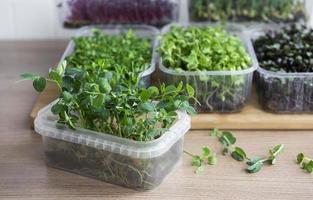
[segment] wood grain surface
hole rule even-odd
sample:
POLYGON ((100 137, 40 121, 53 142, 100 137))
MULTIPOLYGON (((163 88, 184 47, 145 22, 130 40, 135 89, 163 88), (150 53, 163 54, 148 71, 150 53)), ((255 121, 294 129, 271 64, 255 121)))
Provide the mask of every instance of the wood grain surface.
MULTIPOLYGON (((226 199, 241 200, 297 200, 312 199, 313 193, 313 176, 305 173, 295 164, 295 156, 300 151, 313 156, 313 131, 234 131, 238 139, 238 144, 254 155, 265 155, 268 149, 277 144, 285 144, 286 149, 275 166, 265 167, 259 174, 249 175, 244 172, 244 164, 234 161, 230 158, 219 155, 219 162, 217 166, 207 167, 202 174, 194 174, 193 169, 190 165, 190 158, 184 155, 182 166, 165 180, 157 189, 150 192, 141 193, 70 173, 51 168, 46 166, 40 136, 33 132, 30 127, 29 114, 38 94, 32 90, 31 82, 14 83, 19 79, 18 74, 27 71, 34 71, 44 74, 51 65, 57 62, 66 45, 64 41, 45 41, 41 42, 14 42, 8 43, 0 42, 0 125, 0 199, 35 199, 39 200, 46 199, 64 200, 68 199, 99 200, 123 199, 127 200, 138 199, 147 200, 152 199, 182 199, 186 200, 201 199, 209 199, 222 200, 226 199)), ((190 131, 185 138, 185 148, 195 153, 199 153, 201 146, 208 145, 219 153, 220 145, 216 140, 208 136, 206 131, 190 131)))

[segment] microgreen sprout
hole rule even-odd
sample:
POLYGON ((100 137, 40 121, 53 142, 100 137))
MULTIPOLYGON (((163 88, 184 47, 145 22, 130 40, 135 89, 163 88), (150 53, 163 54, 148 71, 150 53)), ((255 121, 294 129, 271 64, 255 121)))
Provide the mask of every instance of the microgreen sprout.
POLYGON ((199 173, 203 171, 206 164, 211 165, 216 165, 217 163, 217 158, 216 153, 212 151, 209 147, 206 146, 202 148, 202 153, 201 155, 197 155, 193 154, 188 151, 184 150, 184 153, 192 157, 192 166, 196 167, 195 173, 199 173))
POLYGON ((216 21, 222 20, 241 21, 279 21, 283 21, 287 22, 292 21, 296 21, 301 18, 305 17, 304 10, 304 5, 303 0, 240 0, 190 0, 190 6, 191 12, 190 14, 193 20, 201 21, 205 20, 216 21))
POLYGON ((313 171, 313 159, 309 158, 304 155, 304 153, 299 153, 297 156, 297 162, 303 170, 304 170, 309 173, 312 173, 313 171))
POLYGON ((162 36, 158 50, 160 53, 162 61, 161 65, 165 68, 164 73, 165 82, 175 84, 181 81, 188 83, 195 88, 195 94, 201 105, 194 105, 198 112, 237 112, 241 110, 246 103, 248 99, 247 85, 250 84, 245 75, 211 75, 208 73, 213 72, 230 71, 239 71, 248 69, 252 67, 252 60, 247 50, 238 35, 228 32, 224 26, 194 26, 184 27, 173 25, 169 31, 162 36), (198 75, 188 75, 188 73, 195 73, 198 75))
POLYGON ((210 136, 212 136, 217 137, 223 146, 223 151, 222 151, 224 155, 229 155, 234 159, 238 161, 244 161, 249 166, 245 169, 249 173, 256 173, 260 171, 266 162, 267 164, 273 165, 275 164, 277 157, 283 150, 284 149, 284 145, 278 145, 273 148, 269 150, 269 155, 265 157, 257 157, 259 156, 248 157, 246 153, 241 147, 235 146, 235 144, 237 140, 236 138, 231 132, 227 131, 221 131, 217 129, 214 129, 214 130, 210 132, 210 136))
POLYGON ((142 39, 136 36, 131 30, 120 35, 114 36, 107 35, 98 29, 94 29, 91 36, 81 37, 75 38, 75 48, 72 54, 66 58, 66 61, 56 69, 51 69, 46 78, 32 73, 25 73, 20 76, 24 79, 32 80, 34 88, 40 93, 44 90, 47 82, 53 82, 60 88, 60 96, 57 102, 52 106, 51 110, 54 114, 59 116, 59 123, 64 124, 73 129, 80 127, 103 133, 111 134, 120 137, 138 141, 150 141, 158 138, 166 132, 176 119, 177 115, 176 110, 184 110, 191 114, 195 113, 194 108, 189 105, 189 100, 196 101, 194 97, 194 90, 190 85, 181 83, 174 85, 168 85, 162 84, 160 88, 154 87, 145 88, 139 87, 140 81, 140 74, 149 67, 152 55, 152 47, 149 39, 142 39))

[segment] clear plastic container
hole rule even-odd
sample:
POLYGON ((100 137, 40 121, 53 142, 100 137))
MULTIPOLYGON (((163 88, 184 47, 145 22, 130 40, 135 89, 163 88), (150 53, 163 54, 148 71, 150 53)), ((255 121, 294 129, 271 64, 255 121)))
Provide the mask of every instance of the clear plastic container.
POLYGON ((89 177, 97 179, 110 183, 123 186, 137 190, 151 190, 158 186, 181 162, 183 147, 184 136, 190 128, 191 124, 191 119, 185 112, 177 111, 178 116, 176 121, 168 131, 162 137, 150 142, 139 142, 117 137, 112 135, 92 131, 84 129, 71 130, 64 125, 57 123, 57 117, 51 113, 50 109, 53 103, 40 110, 35 120, 35 131, 42 136, 43 143, 47 164, 52 167, 89 177))
POLYGON ((257 89, 259 100, 260 105, 261 103, 262 108, 268 111, 278 113, 300 113, 313 112, 313 73, 285 73, 271 72, 260 68, 256 74, 257 89))
MULTIPOLYGON (((156 38, 159 34, 159 30, 155 28, 150 26, 144 25, 100 25, 94 26, 90 25, 92 26, 86 26, 79 29, 76 34, 75 37, 87 36, 92 34, 92 29, 96 27, 101 29, 105 33, 109 35, 118 35, 122 33, 126 32, 131 29, 139 37, 144 38, 148 38, 152 39, 152 51, 151 49, 152 57, 150 67, 143 72, 140 76, 141 77, 140 86, 145 87, 149 87, 151 84, 151 77, 156 68, 156 53, 155 49, 157 45, 157 41, 156 38)), ((71 40, 66 49, 60 61, 58 66, 60 66, 68 56, 72 54, 75 49, 75 43, 71 40)))
MULTIPOLYGON (((211 112, 224 113, 240 112, 250 99, 253 75, 253 72, 257 69, 258 65, 251 41, 248 38, 243 32, 242 28, 235 25, 229 24, 227 29, 233 34, 239 37, 244 45, 252 60, 252 66, 246 70, 236 71, 214 71, 192 72, 178 72, 174 70, 166 68, 162 63, 162 58, 160 58, 160 70, 164 79, 162 80, 168 84, 177 84, 181 82, 190 84, 195 90, 195 96, 201 105, 195 103, 194 106, 198 112, 203 113, 211 112)), ((167 26, 162 31, 162 35, 169 31, 173 24, 167 26)), ((191 26, 212 26, 214 25, 196 24, 191 24, 191 26)), ((179 25, 186 27, 190 25, 179 25)))
MULTIPOLYGON (((263 109, 271 112, 278 113, 304 113, 313 112, 313 73, 296 73, 274 72, 259 67, 255 74, 255 79, 259 102, 263 109)), ((253 40, 263 35, 270 30, 279 30, 281 26, 262 26, 250 31, 250 36, 253 40)))
POLYGON ((56 0, 59 13, 60 19, 64 26, 68 28, 76 28, 84 25, 95 24, 146 24, 160 27, 169 23, 177 21, 179 17, 180 0, 56 0))
POLYGON ((235 0, 188 0, 189 8, 189 16, 190 20, 195 22, 206 21, 221 21, 223 20, 237 22, 260 22, 264 21, 269 22, 282 22, 307 21, 312 13, 311 12, 307 12, 306 7, 307 0, 243 0, 239 1, 235 0))

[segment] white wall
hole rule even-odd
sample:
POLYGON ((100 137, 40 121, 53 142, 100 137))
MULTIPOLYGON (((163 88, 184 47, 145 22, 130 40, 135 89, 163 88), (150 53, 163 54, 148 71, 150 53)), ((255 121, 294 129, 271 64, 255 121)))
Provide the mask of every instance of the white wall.
MULTIPOLYGON (((73 34, 73 31, 69 31, 62 29, 58 16, 55 4, 55 0, 0 0, 0 40, 9 40, 32 39, 47 39, 62 38, 66 38, 73 34)), ((182 0, 183 4, 182 6, 183 12, 182 11, 181 21, 187 21, 186 8, 186 0, 182 0)), ((313 0, 307 0, 311 2, 310 3, 311 12, 313 12, 313 0)))

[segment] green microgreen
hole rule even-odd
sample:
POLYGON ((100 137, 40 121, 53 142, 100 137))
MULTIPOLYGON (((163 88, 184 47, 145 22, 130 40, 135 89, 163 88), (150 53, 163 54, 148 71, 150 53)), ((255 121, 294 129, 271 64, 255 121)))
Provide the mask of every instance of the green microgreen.
POLYGON ((184 110, 191 114, 195 113, 193 107, 189 105, 189 100, 195 100, 193 88, 188 85, 184 87, 183 82, 176 85, 168 85, 162 84, 160 88, 154 87, 145 88, 139 87, 140 75, 150 64, 150 60, 152 55, 152 48, 149 40, 139 38, 134 35, 132 31, 116 36, 110 36, 103 33, 98 30, 94 30, 93 35, 74 39, 76 45, 73 53, 68 57, 64 63, 55 70, 50 69, 47 77, 43 77, 35 74, 25 73, 20 76, 24 79, 32 80, 35 89, 40 92, 44 90, 47 81, 55 83, 60 88, 60 95, 58 101, 52 106, 51 110, 54 114, 59 116, 58 122, 64 124, 73 129, 80 127, 129 139, 139 141, 150 141, 160 137, 166 132, 176 119, 177 115, 176 110, 184 110))
POLYGON ((195 103, 194 107, 200 112, 238 112, 246 103, 248 98, 245 91, 247 82, 246 76, 240 75, 229 76, 219 75, 209 75, 205 72, 212 71, 233 71, 244 70, 252 67, 252 61, 244 45, 241 41, 239 37, 226 31, 224 27, 220 26, 215 27, 211 26, 202 26, 204 27, 191 26, 186 28, 178 26, 172 26, 168 32, 162 36, 158 52, 159 50, 162 60, 162 65, 169 70, 174 70, 177 75, 171 75, 166 72, 165 75, 166 82, 175 84, 181 81, 188 83, 195 88, 195 94, 201 105, 195 103), (197 72, 198 75, 182 75, 181 72, 197 72))
POLYGON ((159 49, 160 55, 161 53, 163 63, 165 67, 179 71, 230 71, 241 70, 249 68, 251 63, 251 59, 239 38, 229 33, 221 27, 212 27, 208 26, 204 27, 196 27, 192 26, 187 28, 176 26, 172 26, 169 32, 163 36, 159 49))
POLYGON ((225 155, 229 154, 232 158, 238 161, 244 161, 249 166, 245 169, 249 173, 256 173, 260 171, 266 162, 267 163, 271 165, 274 165, 276 161, 279 154, 283 151, 284 147, 284 145, 278 145, 273 148, 269 150, 269 155, 265 157, 257 157, 259 156, 248 157, 246 153, 241 147, 235 146, 237 140, 236 138, 231 132, 227 131, 221 131, 217 129, 214 129, 214 130, 210 132, 210 136, 213 136, 218 138, 220 142, 223 146, 223 154, 225 155))
POLYGON ((217 21, 221 20, 244 21, 248 21, 252 20, 259 21, 295 21, 301 18, 305 17, 304 10, 304 5, 303 0, 240 0, 190 0, 191 18, 198 21, 206 20, 217 21))
POLYGON ((197 155, 193 154, 188 151, 184 150, 184 153, 192 157, 192 166, 196 167, 195 173, 199 173, 203 171, 206 164, 211 165, 216 165, 217 163, 217 158, 216 153, 209 149, 210 148, 206 146, 202 148, 202 153, 201 155, 197 155))
POLYGON ((299 164, 302 169, 309 173, 312 173, 313 171, 313 159, 309 158, 304 155, 304 153, 300 153, 297 155, 297 159, 296 159, 298 164, 299 164))
POLYGON ((96 28, 94 28, 90 36, 84 36, 73 38, 73 42, 75 43, 75 48, 73 53, 66 58, 68 68, 76 68, 87 71, 90 75, 95 74, 89 78, 95 81, 99 78, 111 79, 111 85, 114 86, 118 80, 123 79, 123 81, 132 85, 136 85, 137 83, 139 74, 150 67, 152 56, 153 47, 152 46, 152 40, 149 38, 143 38, 137 37, 134 31, 132 30, 116 35, 108 35, 101 30, 96 28))

